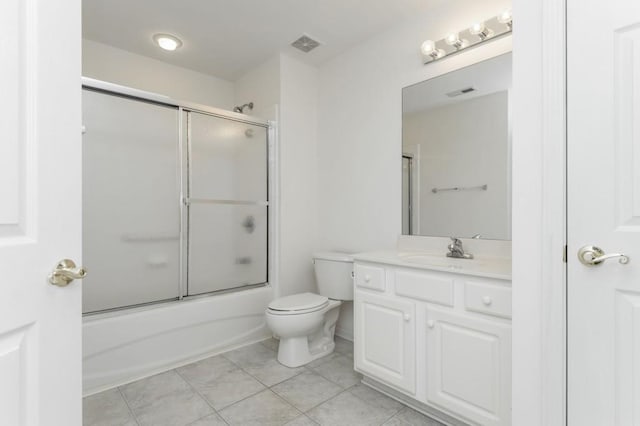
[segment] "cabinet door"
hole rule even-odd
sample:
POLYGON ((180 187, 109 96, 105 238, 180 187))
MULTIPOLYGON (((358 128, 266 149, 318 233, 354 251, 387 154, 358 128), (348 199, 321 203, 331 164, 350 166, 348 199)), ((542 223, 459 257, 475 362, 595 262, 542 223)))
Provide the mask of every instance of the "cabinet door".
POLYGON ((462 314, 434 309, 427 309, 427 402, 444 408, 481 425, 511 425, 511 326, 503 323, 480 319, 462 314))
POLYGON ((374 295, 361 291, 356 291, 355 298, 355 363, 358 370, 372 377, 409 393, 415 395, 415 303, 395 299, 391 296, 374 295))

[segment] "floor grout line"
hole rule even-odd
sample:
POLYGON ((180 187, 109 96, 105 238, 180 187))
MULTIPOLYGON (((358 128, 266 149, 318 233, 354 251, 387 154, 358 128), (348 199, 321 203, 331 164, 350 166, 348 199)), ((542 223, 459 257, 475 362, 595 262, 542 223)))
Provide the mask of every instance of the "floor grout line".
MULTIPOLYGON (((205 401, 210 407, 213 411, 213 414, 216 414, 224 423, 228 425, 228 424, 217 411, 210 401, 188 380, 177 370, 179 369, 174 369, 177 375, 183 379, 193 391, 205 401)), ((188 426, 211 415, 210 413, 184 426, 188 426)))
POLYGON ((116 388, 121 397, 125 403, 136 424, 140 426, 140 423, 136 415, 130 405, 120 386, 116 387, 116 388))

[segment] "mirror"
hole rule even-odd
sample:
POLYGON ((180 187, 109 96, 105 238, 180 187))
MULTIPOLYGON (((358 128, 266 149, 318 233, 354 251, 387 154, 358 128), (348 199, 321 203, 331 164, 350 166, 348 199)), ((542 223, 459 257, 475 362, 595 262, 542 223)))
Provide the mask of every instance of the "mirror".
POLYGON ((402 94, 402 233, 407 235, 444 236, 507 240, 511 239, 511 144, 509 102, 509 92, 511 85, 511 52, 404 88, 402 94))

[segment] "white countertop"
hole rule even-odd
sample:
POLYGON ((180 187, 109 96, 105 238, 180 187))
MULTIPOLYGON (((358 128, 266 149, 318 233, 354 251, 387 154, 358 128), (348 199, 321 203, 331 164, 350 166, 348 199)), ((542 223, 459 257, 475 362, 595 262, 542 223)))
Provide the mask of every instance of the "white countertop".
POLYGON ((388 251, 382 251, 358 253, 353 255, 354 261, 360 261, 387 264, 404 267, 460 274, 482 277, 506 280, 511 280, 511 259, 502 257, 477 256, 473 259, 465 259, 449 258, 443 253, 438 253, 422 251, 399 251, 392 250, 388 251))

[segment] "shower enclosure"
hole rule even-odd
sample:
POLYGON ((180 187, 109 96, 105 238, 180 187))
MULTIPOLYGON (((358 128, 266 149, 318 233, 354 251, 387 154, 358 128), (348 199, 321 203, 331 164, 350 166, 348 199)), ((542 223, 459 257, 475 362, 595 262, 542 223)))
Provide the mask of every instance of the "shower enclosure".
MULTIPOLYGON (((269 204, 269 194, 275 193, 277 146, 275 124, 236 113, 173 100, 164 96, 83 78, 83 263, 90 272, 83 284, 83 391, 86 396, 225 351, 267 338, 271 334, 266 326, 264 313, 275 292, 274 286, 264 284, 277 282, 275 262, 269 254, 276 246, 275 205, 269 204)), ((272 116, 277 117, 277 105, 272 116)))
POLYGON ((262 285, 268 282, 268 235, 269 199, 268 194, 269 156, 268 123, 244 118, 238 114, 171 101, 160 96, 139 96, 130 90, 125 94, 104 89, 104 85, 94 84, 87 80, 83 88, 83 262, 90 272, 83 284, 83 312, 92 313, 262 285))

